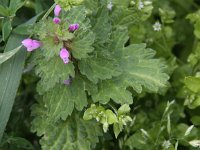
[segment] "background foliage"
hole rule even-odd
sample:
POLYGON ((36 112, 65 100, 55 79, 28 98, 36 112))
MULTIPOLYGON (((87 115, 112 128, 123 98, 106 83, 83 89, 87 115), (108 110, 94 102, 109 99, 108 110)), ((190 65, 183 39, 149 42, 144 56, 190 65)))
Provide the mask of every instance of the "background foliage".
POLYGON ((55 1, 39 0, 0 0, 0 7, 0 102, 0 139, 3 135, 0 145, 0 149, 17 150, 49 149, 54 150, 97 149, 169 150, 194 150, 200 148, 200 108, 200 77, 199 73, 200 47, 200 2, 193 0, 158 0, 147 1, 143 0, 114 0, 110 1, 102 0, 97 1, 93 0, 56 0, 55 2, 61 5, 64 11, 61 18, 72 23, 78 23, 82 26, 77 32, 69 33, 66 28, 70 23, 64 22, 60 26, 52 23, 53 12, 48 17, 44 14, 53 5, 55 1), (63 43, 55 45, 52 39, 55 32, 59 38, 72 41, 70 47, 74 61, 66 65, 59 61, 57 54, 63 43), (37 38, 41 40, 44 46, 39 50, 30 54, 20 47, 20 41, 33 34, 37 38), (70 86, 63 85, 62 82, 69 77, 73 79, 70 86), (156 22, 160 23, 161 30, 156 32, 154 26, 156 22), (111 1, 113 6, 111 10, 107 8, 111 1))

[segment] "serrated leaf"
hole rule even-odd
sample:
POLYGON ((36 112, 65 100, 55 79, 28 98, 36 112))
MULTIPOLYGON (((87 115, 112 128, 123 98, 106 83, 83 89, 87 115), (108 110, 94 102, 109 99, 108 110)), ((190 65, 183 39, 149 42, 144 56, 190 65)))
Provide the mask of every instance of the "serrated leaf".
POLYGON ((74 77, 75 73, 74 71, 74 67, 72 63, 73 62, 67 63, 69 64, 64 64, 62 60, 59 56, 52 57, 50 61, 45 60, 43 57, 39 57, 41 58, 35 60, 37 64, 35 71, 38 76, 42 78, 41 79, 39 83, 39 90, 40 94, 45 92, 52 88, 57 84, 55 83, 62 83, 65 81, 63 80, 69 79, 70 76, 74 77))
POLYGON ((89 19, 86 19, 86 11, 85 7, 81 6, 76 7, 72 8, 69 12, 68 11, 64 17, 67 21, 68 22, 71 24, 78 23, 80 27, 78 28, 81 30, 85 31, 89 28, 91 27, 89 19))
POLYGON ((126 28, 120 28, 112 34, 111 39, 113 41, 108 47, 108 48, 98 46, 94 47, 96 48, 93 55, 90 57, 86 59, 84 59, 79 63, 79 67, 82 74, 86 75, 88 79, 95 83, 96 83, 100 80, 110 79, 113 77, 119 76, 122 72, 122 69, 120 65, 121 50, 122 50, 124 46, 128 39, 128 36, 126 28))
POLYGON ((92 45, 94 43, 95 35, 93 34, 94 33, 90 31, 86 33, 84 32, 78 34, 77 37, 74 38, 71 45, 70 46, 72 50, 71 50, 73 57, 75 57, 77 59, 87 58, 88 57, 88 53, 91 53, 94 49, 92 45))
POLYGON ((109 38, 111 34, 111 31, 112 27, 110 22, 109 24, 109 18, 108 9, 104 7, 102 8, 98 11, 98 12, 96 16, 94 16, 94 22, 93 22, 94 24, 92 30, 94 31, 95 35, 95 43, 102 45, 103 44, 107 42, 108 42, 109 38))
POLYGON ((59 25, 54 23, 52 19, 53 18, 47 18, 49 19, 41 20, 35 25, 33 32, 36 35, 38 35, 40 40, 42 40, 47 37, 54 37, 56 33, 60 33, 60 30, 59 25))
POLYGON ((68 119, 64 122, 61 122, 54 127, 53 127, 47 130, 44 136, 45 137, 41 139, 42 150, 52 150, 56 149, 69 150, 89 150, 93 148, 99 141, 98 136, 101 136, 102 134, 100 127, 96 125, 96 123, 89 121, 85 121, 81 119, 78 115, 74 115, 68 119))
POLYGON ((71 114, 74 109, 75 108, 80 111, 86 106, 87 106, 87 98, 85 86, 86 85, 88 81, 84 80, 80 77, 76 76, 77 77, 70 82, 72 82, 70 85, 58 84, 51 90, 44 94, 43 98, 43 102, 45 103, 40 103, 36 106, 33 109, 33 116, 35 113, 35 111, 42 112, 43 112, 46 117, 46 122, 50 123, 54 123, 60 120, 60 119, 65 120, 71 114), (45 106, 40 106, 40 105, 44 105, 45 106))
POLYGON ((93 82, 96 83, 100 80, 110 79, 114 76, 119 76, 117 75, 121 74, 121 70, 120 70, 119 66, 115 60, 109 59, 110 58, 102 55, 98 55, 97 57, 92 57, 84 59, 79 62, 79 67, 82 74, 87 76, 88 79, 93 82))
POLYGON ((120 81, 117 81, 107 80, 99 84, 99 89, 98 93, 94 94, 92 94, 92 97, 95 102, 99 102, 98 101, 103 104, 104 104, 108 103, 110 99, 113 99, 116 103, 125 104, 131 104, 133 100, 132 99, 132 93, 125 89, 127 88, 122 86, 120 81))
POLYGON ((168 78, 169 78, 167 74, 164 73, 164 69, 165 67, 163 63, 158 59, 154 59, 155 52, 154 51, 150 49, 146 49, 146 45, 144 44, 134 44, 127 47, 122 50, 122 55, 121 68, 123 68, 123 74, 118 77, 114 80, 110 81, 109 80, 101 82, 100 85, 99 91, 98 93, 93 95, 93 97, 95 101, 99 101, 102 103, 106 103, 111 99, 118 103, 123 104, 125 103, 130 104, 132 103, 132 100, 131 93, 125 89, 128 87, 133 87, 133 88, 137 93, 141 93, 142 91, 142 87, 151 92, 158 92, 160 88, 165 88, 167 83, 168 78), (116 94, 111 94, 114 93, 116 94))
POLYGON ((158 92, 160 87, 161 88, 165 88, 167 83, 168 78, 169 79, 168 75, 164 73, 164 70, 166 66, 158 59, 154 59, 155 51, 148 49, 144 48, 147 46, 144 44, 134 44, 124 49, 123 59, 122 62, 124 70, 124 74, 123 74, 121 79, 124 80, 125 84, 133 87, 138 93, 142 93, 142 86, 146 89, 151 92, 158 92))
POLYGON ((41 48, 43 56, 45 56, 46 60, 47 61, 53 57, 55 56, 59 56, 59 53, 62 47, 63 47, 63 43, 62 42, 56 43, 54 41, 54 37, 49 37, 51 36, 47 37, 41 41, 43 45, 42 46, 41 48))

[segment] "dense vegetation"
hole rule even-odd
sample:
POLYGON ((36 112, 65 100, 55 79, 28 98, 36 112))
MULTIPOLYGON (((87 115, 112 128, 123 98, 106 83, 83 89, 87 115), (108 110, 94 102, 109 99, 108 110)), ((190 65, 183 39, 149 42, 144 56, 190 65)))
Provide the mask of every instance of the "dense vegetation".
POLYGON ((111 150, 194 150, 200 148, 200 43, 200 2, 192 0, 58 0, 0 0, 0 7, 0 127, 0 149, 5 150, 88 150, 93 149, 98 150, 111 150))

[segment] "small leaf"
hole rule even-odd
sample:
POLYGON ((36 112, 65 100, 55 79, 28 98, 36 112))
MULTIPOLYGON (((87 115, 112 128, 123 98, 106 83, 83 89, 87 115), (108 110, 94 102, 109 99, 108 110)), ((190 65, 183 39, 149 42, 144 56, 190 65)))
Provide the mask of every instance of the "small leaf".
POLYGON ((199 148, 200 148, 200 140, 193 140, 188 143, 194 147, 199 148))
POLYGON ((117 122, 118 120, 117 121, 117 116, 110 110, 106 110, 105 115, 106 113, 107 119, 108 124, 112 124, 117 122))
POLYGON ((128 104, 126 104, 122 105, 118 110, 118 114, 120 115, 123 115, 129 113, 131 109, 130 108, 128 104))
POLYGON ((190 128, 189 126, 184 135, 184 136, 188 136, 191 132, 194 126, 195 125, 191 125, 190 128))
POLYGON ((150 138, 150 136, 147 132, 146 130, 142 129, 140 129, 142 133, 145 137, 150 138))
POLYGON ((123 126, 118 123, 115 123, 113 127, 114 132, 116 139, 122 130, 123 128, 123 126))

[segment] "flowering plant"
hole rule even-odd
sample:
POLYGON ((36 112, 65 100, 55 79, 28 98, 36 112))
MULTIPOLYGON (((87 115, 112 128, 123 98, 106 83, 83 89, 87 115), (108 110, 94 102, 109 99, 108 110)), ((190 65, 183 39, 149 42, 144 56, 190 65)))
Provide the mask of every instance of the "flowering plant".
POLYGON ((123 0, 55 0, 51 6, 44 6, 49 9, 44 12, 39 8, 50 3, 37 1, 33 5, 37 15, 27 22, 20 25, 12 25, 12 19, 18 17, 17 10, 25 8, 33 9, 27 1, 11 1, 8 8, 6 1, 0 5, 0 13, 5 21, 2 28, 2 41, 7 44, 4 52, 0 56, 0 63, 3 69, 0 79, 6 88, 2 87, 2 97, 0 111, 2 118, 8 118, 12 107, 22 73, 22 79, 6 132, 2 135, 7 122, 1 124, 0 134, 3 138, 0 147, 10 149, 45 149, 60 150, 121 149, 154 150, 158 149, 169 150, 200 147, 199 134, 199 124, 198 109, 200 105, 199 100, 199 50, 199 30, 198 23, 200 19, 199 11, 188 14, 194 8, 198 11, 198 3, 189 0, 187 5, 183 4, 178 0, 158 0, 123 0), (16 113, 20 113, 24 112, 24 116, 17 121, 16 113), (10 43, 15 43, 17 48, 11 51, 5 52, 12 47, 10 43), (192 52, 187 49, 190 47, 194 47, 192 52), (28 135, 34 139, 23 138, 28 135), (185 11, 180 11, 180 7, 184 7, 185 11), (18 2, 16 11, 12 12, 18 2), (25 129, 17 129, 23 125, 25 129), (17 128, 12 126, 17 122, 17 128), (27 60, 23 69, 25 58, 27 60), (192 25, 194 23, 194 35, 192 25), (186 39, 190 35, 191 39, 186 39), (19 72, 15 76, 14 72, 19 72), (183 15, 186 19, 182 20, 183 15), (8 90, 13 92, 9 94, 8 90), (20 42, 21 46, 17 47, 20 42))

